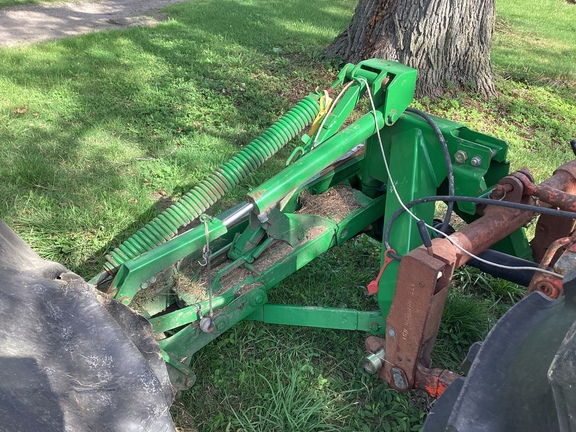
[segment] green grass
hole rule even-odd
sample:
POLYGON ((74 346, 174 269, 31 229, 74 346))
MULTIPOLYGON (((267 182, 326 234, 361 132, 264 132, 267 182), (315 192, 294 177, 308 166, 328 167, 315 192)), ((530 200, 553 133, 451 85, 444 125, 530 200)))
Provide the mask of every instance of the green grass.
POLYGON ((524 295, 524 288, 507 281, 494 278, 475 269, 465 267, 456 270, 451 289, 443 315, 443 320, 438 335, 438 340, 433 353, 433 363, 450 369, 458 371, 469 348, 474 342, 483 340, 490 329, 503 314, 524 295))
POLYGON ((544 0, 532 1, 521 6, 513 1, 498 0, 496 28, 492 57, 498 71, 503 77, 534 84, 542 84, 556 87, 565 84, 576 85, 576 71, 574 67, 576 56, 576 47, 574 43, 576 28, 574 21, 576 6, 563 0, 544 0))
MULTIPOLYGON (((176 199, 261 132, 303 96, 325 81, 326 70, 313 58, 315 54, 345 22, 345 14, 339 22, 330 17, 339 9, 346 10, 343 4, 326 2, 312 14, 301 14, 299 30, 290 29, 284 18, 292 11, 289 5, 225 2, 221 5, 253 20, 233 25, 207 1, 171 8, 177 18, 155 28, 142 28, 119 32, 106 32, 19 49, 5 49, 1 53, 3 67, 0 73, 0 139, 4 144, 0 152, 6 163, 0 170, 0 214, 46 257, 62 262, 81 274, 94 273, 102 261, 103 252, 156 213, 155 201, 176 199), (314 21, 332 24, 332 33, 313 26, 314 21), (282 32, 271 31, 272 25, 282 26, 282 32)), ((245 183, 244 189, 257 185, 282 165, 277 160, 245 183)))
MULTIPOLYGON (((236 326, 207 349, 203 349, 194 358, 193 366, 198 378, 197 386, 185 394, 182 402, 197 415, 197 428, 207 431, 233 430, 254 431, 399 431, 420 430, 428 401, 419 394, 398 394, 362 370, 364 335, 360 333, 307 328, 271 326, 253 322, 246 322, 236 326)), ((374 305, 364 286, 373 278, 378 265, 375 257, 379 249, 374 241, 362 236, 342 247, 313 261, 304 273, 291 276, 271 292, 271 302, 292 301, 300 304, 372 309, 374 305), (349 287, 345 292, 341 286, 349 287)))
MULTIPOLYGON (((104 32, 22 48, 0 49, 0 216, 43 256, 61 262, 86 277, 99 271, 105 253, 154 216, 165 203, 175 200, 279 117, 301 97, 333 80, 335 69, 320 60, 319 52, 347 25, 356 3, 352 0, 305 2, 226 0, 215 3, 201 0, 170 7, 168 21, 156 27, 104 32)), ((172 411, 182 429, 192 418, 201 430, 276 430, 296 430, 404 431, 420 429, 428 402, 416 393, 398 394, 360 370, 364 334, 243 323, 200 352, 193 361, 199 382, 172 411)), ((528 166, 540 181, 573 156, 567 142, 576 137, 576 88, 574 76, 576 33, 572 20, 575 6, 559 1, 527 0, 520 9, 512 0, 499 0, 497 29, 492 50, 499 96, 487 102, 468 94, 451 94, 437 100, 420 99, 414 105, 509 141, 513 168, 528 166)), ((379 246, 362 237, 314 262, 270 293, 274 301, 306 302, 315 305, 375 308, 363 289, 378 269, 379 246)), ((482 337, 494 322, 522 294, 518 288, 474 272, 460 272, 449 300, 434 361, 456 369, 469 344, 482 337)), ((225 202, 225 207, 281 168, 287 151, 245 181, 225 202)))
POLYGON ((409 395, 395 393, 362 372, 360 363, 362 338, 357 334, 297 328, 287 332, 257 323, 244 323, 234 328, 211 349, 199 355, 194 369, 200 374, 196 389, 186 393, 182 401, 197 415, 197 427, 202 430, 213 431, 225 430, 266 431, 337 431, 410 430, 421 425, 423 418, 423 401, 414 402, 409 395))

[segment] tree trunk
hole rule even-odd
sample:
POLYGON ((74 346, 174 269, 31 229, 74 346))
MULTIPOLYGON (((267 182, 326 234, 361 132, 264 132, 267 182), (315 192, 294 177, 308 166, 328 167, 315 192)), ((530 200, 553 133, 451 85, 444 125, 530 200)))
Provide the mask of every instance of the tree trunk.
POLYGON ((494 0, 360 0, 350 24, 325 50, 326 56, 354 63, 369 58, 383 58, 397 61, 417 69, 419 74, 416 92, 417 96, 438 97, 448 88, 475 89, 486 97, 496 94, 492 79, 492 67, 490 61, 490 51, 495 15, 494 0))

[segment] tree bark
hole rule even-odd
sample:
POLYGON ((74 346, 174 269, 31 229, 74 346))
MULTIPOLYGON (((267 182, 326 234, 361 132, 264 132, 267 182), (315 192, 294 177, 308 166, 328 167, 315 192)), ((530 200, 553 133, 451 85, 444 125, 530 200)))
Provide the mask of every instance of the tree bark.
POLYGON ((325 50, 326 56, 353 63, 370 58, 381 58, 394 60, 418 69, 419 75, 416 92, 417 96, 438 97, 448 88, 476 90, 486 97, 496 95, 492 79, 492 67, 490 61, 490 51, 495 15, 494 0, 360 0, 350 24, 325 50))

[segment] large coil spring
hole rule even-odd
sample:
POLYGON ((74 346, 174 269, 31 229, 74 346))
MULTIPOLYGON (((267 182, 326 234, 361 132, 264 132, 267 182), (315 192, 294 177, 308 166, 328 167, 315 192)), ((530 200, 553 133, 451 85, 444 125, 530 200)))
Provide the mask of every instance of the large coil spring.
POLYGON ((301 132, 311 123, 319 111, 318 99, 313 95, 308 95, 263 133, 211 175, 202 181, 180 199, 135 233, 107 255, 104 269, 112 275, 121 264, 142 254, 167 241, 176 235, 179 228, 189 224, 221 198, 227 192, 237 185, 250 174, 276 153, 301 132))

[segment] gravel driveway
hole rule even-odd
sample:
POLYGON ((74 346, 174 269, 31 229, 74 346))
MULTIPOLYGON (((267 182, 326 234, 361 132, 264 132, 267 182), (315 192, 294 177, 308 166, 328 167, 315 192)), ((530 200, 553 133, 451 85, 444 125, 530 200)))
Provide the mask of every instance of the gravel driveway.
POLYGON ((100 2, 62 2, 6 7, 0 9, 0 46, 15 46, 62 38, 95 31, 141 25, 153 26, 166 17, 157 11, 171 4, 182 2, 187 0, 108 0, 100 2))

